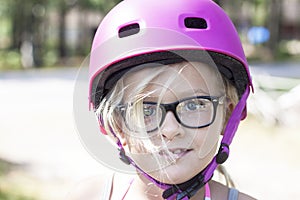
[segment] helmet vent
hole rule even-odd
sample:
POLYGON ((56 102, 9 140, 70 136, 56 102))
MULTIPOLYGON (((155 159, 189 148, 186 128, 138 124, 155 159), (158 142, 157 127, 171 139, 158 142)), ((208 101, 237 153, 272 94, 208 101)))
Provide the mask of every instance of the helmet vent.
POLYGON ((186 19, 185 17, 184 23, 186 27, 186 28, 201 29, 207 29, 207 24, 206 20, 202 18, 192 17, 187 17, 186 19))
POLYGON ((139 33, 140 29, 140 27, 138 23, 133 23, 135 24, 130 24, 123 27, 119 29, 119 34, 118 32, 119 38, 129 37, 127 36, 133 35, 139 33))

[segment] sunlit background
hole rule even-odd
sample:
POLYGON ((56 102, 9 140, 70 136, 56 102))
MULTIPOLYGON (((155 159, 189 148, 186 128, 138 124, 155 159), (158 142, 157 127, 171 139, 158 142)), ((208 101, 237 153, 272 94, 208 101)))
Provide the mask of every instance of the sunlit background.
MULTIPOLYGON (((88 153, 78 137, 73 114, 73 94, 77 73, 84 60, 88 56, 93 36, 98 25, 105 13, 118 1, 97 0, 0 0, 0 200, 55 200, 76 199, 88 199, 87 193, 98 189, 91 183, 97 179, 101 179, 101 174, 110 171, 99 163, 88 153), (88 192, 82 196, 76 194, 83 189, 88 192)), ((300 199, 299 185, 300 173, 299 153, 300 149, 300 46, 300 0, 216 0, 230 15, 238 30, 253 74, 254 92, 248 103, 248 119, 242 123, 231 147, 231 156, 225 165, 236 183, 238 189, 259 199, 300 199)))

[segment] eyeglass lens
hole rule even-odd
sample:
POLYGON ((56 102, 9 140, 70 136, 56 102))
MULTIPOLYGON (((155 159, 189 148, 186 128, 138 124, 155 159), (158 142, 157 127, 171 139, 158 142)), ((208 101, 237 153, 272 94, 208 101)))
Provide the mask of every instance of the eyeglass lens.
POLYGON ((199 128, 204 127, 209 125, 213 122, 215 115, 215 108, 218 103, 218 98, 204 96, 204 97, 198 96, 200 97, 193 97, 181 100, 180 101, 168 104, 159 104, 155 102, 143 102, 141 107, 142 115, 143 119, 139 119, 135 114, 139 112, 134 112, 134 108, 127 108, 126 110, 127 114, 125 116, 126 125, 130 130, 137 131, 143 128, 148 132, 151 132, 156 130, 161 126, 164 121, 167 112, 172 111, 178 122, 182 125, 189 128, 199 128))

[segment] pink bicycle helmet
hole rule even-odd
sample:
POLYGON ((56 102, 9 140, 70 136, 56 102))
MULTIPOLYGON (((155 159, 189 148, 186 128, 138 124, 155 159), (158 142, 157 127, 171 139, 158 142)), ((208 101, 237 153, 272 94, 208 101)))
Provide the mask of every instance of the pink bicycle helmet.
MULTIPOLYGON (((144 175, 161 187, 166 189, 163 197, 167 199, 176 196, 177 199, 189 198, 208 181, 210 180, 217 165, 222 163, 227 159, 229 152, 229 146, 235 133, 239 123, 245 116, 246 101, 252 84, 248 66, 238 34, 233 24, 225 12, 215 3, 211 0, 124 0, 116 6, 108 13, 99 26, 94 38, 90 57, 89 80, 89 101, 91 109, 96 109, 101 101, 112 88, 117 80, 128 70, 138 65, 151 62, 159 62, 166 63, 177 62, 183 59, 198 61, 203 61, 203 52, 209 55, 220 71, 237 89, 240 100, 227 124, 219 151, 211 163, 199 175, 188 181, 179 185, 168 185, 154 180, 146 174, 144 175)), ((131 159, 126 156, 121 144, 119 144, 122 159, 138 168, 131 159)))

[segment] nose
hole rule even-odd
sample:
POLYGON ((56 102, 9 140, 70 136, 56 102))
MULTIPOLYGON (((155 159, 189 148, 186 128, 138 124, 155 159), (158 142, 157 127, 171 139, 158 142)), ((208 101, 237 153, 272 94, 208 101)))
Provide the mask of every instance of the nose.
POLYGON ((163 137, 168 140, 172 140, 176 137, 180 137, 184 136, 184 131, 174 115, 171 111, 170 111, 166 113, 165 119, 161 127, 161 132, 163 137))

